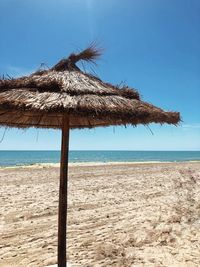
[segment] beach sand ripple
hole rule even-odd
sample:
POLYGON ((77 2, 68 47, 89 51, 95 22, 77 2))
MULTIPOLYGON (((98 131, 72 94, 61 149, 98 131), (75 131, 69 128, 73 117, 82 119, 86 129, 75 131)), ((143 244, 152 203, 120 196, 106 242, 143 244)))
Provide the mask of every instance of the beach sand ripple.
MULTIPOLYGON (((200 266, 200 163, 162 163, 140 164, 86 164, 70 166, 69 175, 68 238, 68 257, 73 266, 98 267, 106 267, 110 266, 119 267, 144 266, 187 267, 200 266)), ((57 246, 57 223, 59 170, 58 166, 39 165, 28 168, 0 168, 0 267, 10 266, 19 267, 40 267, 56 264, 57 246)))

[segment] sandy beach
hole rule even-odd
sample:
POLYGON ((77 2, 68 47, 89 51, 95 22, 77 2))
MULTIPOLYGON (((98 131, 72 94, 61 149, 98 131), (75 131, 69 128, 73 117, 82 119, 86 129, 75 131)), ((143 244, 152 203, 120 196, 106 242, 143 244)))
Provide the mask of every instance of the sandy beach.
MULTIPOLYGON (((137 163, 95 164, 91 163, 85 164, 70 164, 69 173, 68 241, 68 258, 73 266, 96 267, 121 266, 170 267, 177 266, 184 267, 200 266, 200 162, 189 162, 187 163, 137 163)), ((47 164, 43 165, 34 165, 30 167, 2 168, 0 170, 0 267, 12 266, 17 267, 41 267, 55 264, 57 252, 57 224, 59 169, 58 165, 47 164)))

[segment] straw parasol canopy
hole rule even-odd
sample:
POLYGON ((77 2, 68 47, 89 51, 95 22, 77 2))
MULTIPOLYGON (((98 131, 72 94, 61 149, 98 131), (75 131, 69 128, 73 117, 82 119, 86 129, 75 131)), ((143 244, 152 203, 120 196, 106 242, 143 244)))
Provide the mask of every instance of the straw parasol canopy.
POLYGON ((148 124, 153 122, 162 124, 164 123, 177 125, 180 120, 180 116, 178 112, 166 112, 161 109, 141 100, 137 91, 126 86, 122 87, 112 85, 104 82, 95 76, 84 72, 79 69, 76 63, 81 60, 93 62, 100 56, 101 52, 92 45, 78 54, 72 54, 67 58, 60 61, 54 66, 47 70, 38 71, 30 75, 15 79, 0 79, 0 125, 8 127, 26 128, 30 127, 62 129, 61 161, 60 174, 59 209, 58 246, 58 267, 66 266, 66 231, 67 197, 68 163, 69 129, 80 128, 91 128, 99 126, 122 125, 127 125, 148 124))
POLYGON ((64 113, 70 115, 70 128, 90 128, 98 126, 120 125, 133 124, 131 125, 146 124, 153 122, 160 123, 176 124, 180 121, 179 113, 173 112, 165 112, 159 108, 145 102, 141 101, 139 94, 136 90, 125 87, 120 88, 104 82, 93 75, 82 72, 75 64, 80 60, 93 60, 99 56, 99 51, 91 47, 76 55, 73 54, 66 59, 62 60, 51 69, 42 71, 38 71, 29 76, 15 79, 0 80, 0 124, 5 126, 22 128, 31 127, 56 128, 62 128, 62 118, 64 113))

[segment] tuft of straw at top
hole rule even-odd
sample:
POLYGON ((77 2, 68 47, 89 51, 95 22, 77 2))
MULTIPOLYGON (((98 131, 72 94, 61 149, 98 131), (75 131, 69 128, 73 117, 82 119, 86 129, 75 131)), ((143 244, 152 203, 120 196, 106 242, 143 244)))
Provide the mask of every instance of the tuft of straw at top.
POLYGON ((93 44, 87 48, 79 53, 77 54, 73 53, 66 59, 62 59, 51 69, 57 71, 61 71, 73 69, 79 70, 77 66, 75 65, 77 62, 83 60, 81 61, 91 62, 95 65, 95 61, 100 57, 102 53, 102 49, 97 48, 95 44, 94 46, 93 44))

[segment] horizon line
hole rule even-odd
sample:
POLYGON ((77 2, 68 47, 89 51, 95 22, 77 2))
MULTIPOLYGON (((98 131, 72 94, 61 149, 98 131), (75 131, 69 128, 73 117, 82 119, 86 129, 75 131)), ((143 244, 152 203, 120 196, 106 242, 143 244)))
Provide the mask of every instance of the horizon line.
MULTIPOLYGON (((200 152, 200 150, 193 150, 195 149, 189 150, 158 150, 135 150, 119 149, 69 149, 69 151, 119 151, 136 152, 200 152)), ((59 149, 46 150, 42 149, 43 150, 36 149, 32 149, 28 150, 28 149, 23 150, 19 149, 0 149, 0 152, 11 151, 47 151, 51 152, 54 151, 62 151, 59 149)))

